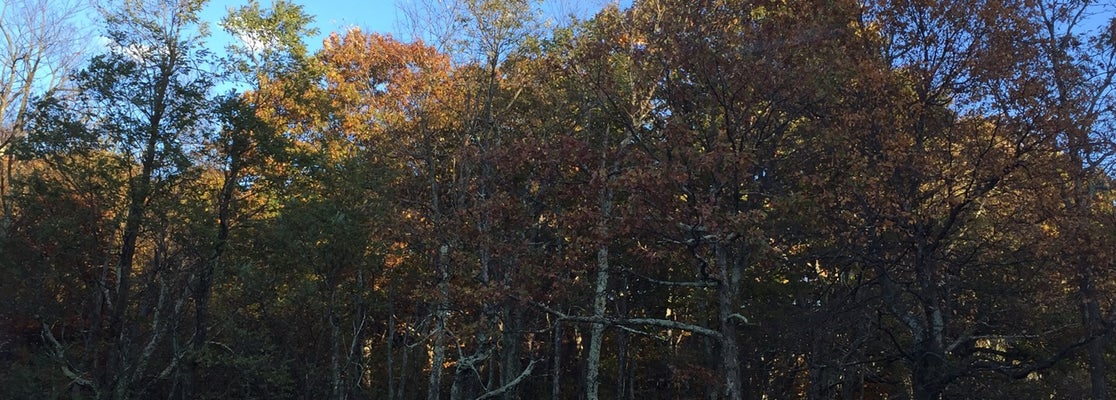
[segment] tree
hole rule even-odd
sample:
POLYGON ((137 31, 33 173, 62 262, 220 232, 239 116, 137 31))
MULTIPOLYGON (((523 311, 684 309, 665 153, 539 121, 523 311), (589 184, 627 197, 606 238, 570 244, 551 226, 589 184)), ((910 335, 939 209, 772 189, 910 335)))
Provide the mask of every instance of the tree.
MULTIPOLYGON (((151 376, 148 369, 158 356, 161 344, 175 333, 184 295, 187 260, 180 255, 182 243, 171 241, 171 233, 180 229, 170 222, 186 217, 187 208, 175 208, 188 200, 182 198, 189 190, 183 183, 193 172, 193 165, 186 146, 199 142, 210 82, 200 68, 201 59, 191 32, 202 1, 126 2, 120 10, 104 10, 110 42, 108 53, 94 57, 87 67, 75 75, 76 97, 74 101, 47 99, 29 138, 31 149, 54 150, 41 144, 75 142, 74 149, 105 154, 101 166, 116 168, 123 178, 119 228, 106 223, 102 228, 114 235, 112 260, 104 259, 105 270, 91 288, 96 305, 89 316, 85 328, 94 335, 86 341, 83 370, 94 376, 80 379, 95 395, 121 399, 142 395, 156 377, 164 378, 173 371, 182 355, 179 351, 165 359, 165 368, 151 376)), ((53 321, 44 321, 43 336, 52 337, 47 325, 53 321)), ((60 361, 70 362, 59 346, 57 351, 60 361)))
POLYGON ((219 126, 204 139, 205 150, 202 161, 220 176, 210 200, 216 212, 216 229, 207 247, 205 258, 194 275, 191 289, 194 309, 194 331, 191 337, 191 359, 180 388, 182 398, 194 397, 200 382, 209 381, 201 364, 211 353, 206 348, 210 341, 209 332, 212 322, 211 302, 217 277, 229 275, 233 258, 227 254, 235 239, 233 227, 249 220, 263 208, 258 199, 248 200, 265 192, 268 164, 283 158, 284 142, 276 133, 276 127, 259 114, 259 107, 266 97, 280 95, 263 91, 268 82, 295 75, 308 76, 312 69, 302 37, 314 33, 307 25, 313 20, 298 7, 286 1, 275 2, 270 9, 264 10, 254 1, 229 13, 221 23, 223 29, 242 40, 239 45, 231 45, 223 66, 232 81, 244 86, 245 93, 232 92, 218 99, 212 114, 219 126))
POLYGON ((1065 299, 1045 291, 1064 293, 1065 286, 1044 287, 1033 283, 1037 276, 1056 277, 1065 272, 1041 267, 1050 259, 1047 234, 1035 227, 1050 223, 1048 211, 1059 178, 1041 172, 1057 170, 1057 128, 1051 129, 1043 92, 1050 88, 1033 69, 1043 64, 1025 44, 1035 28, 1027 19, 1037 11, 1022 3, 976 2, 882 2, 870 5, 865 14, 881 32, 879 49, 888 65, 875 84, 880 85, 854 97, 864 100, 850 116, 860 114, 853 146, 842 146, 850 157, 845 162, 849 181, 835 187, 851 190, 835 200, 852 211, 841 225, 843 247, 854 250, 833 275, 850 273, 863 279, 854 290, 879 294, 879 304, 864 303, 882 317, 875 327, 891 345, 882 350, 885 359, 901 359, 915 399, 940 398, 948 393, 997 390, 967 379, 992 372, 1021 379, 1055 364, 1092 339, 1063 340, 1018 317, 1032 307, 1002 293, 1028 293, 1024 297, 1052 297, 1050 308, 1065 299))
POLYGON ((1116 19, 1094 23, 1088 19, 1103 16, 1105 11, 1087 1, 1040 1, 1031 6, 1027 21, 1032 45, 1028 52, 1034 61, 1030 68, 1041 83, 1031 83, 1041 88, 1031 95, 1031 102, 1015 102, 1015 109, 1049 121, 1046 129, 1059 146, 1052 150, 1065 155, 1059 169, 1065 177, 1060 180, 1061 209, 1065 232, 1062 257, 1081 298, 1081 320, 1086 336, 1090 338, 1086 351, 1091 397, 1095 399, 1109 399, 1107 348, 1111 341, 1110 316, 1113 305, 1101 295, 1110 280, 1111 251, 1104 245, 1110 238, 1103 227, 1110 218, 1105 201, 1108 189, 1100 189, 1110 179, 1115 143, 1112 131, 1116 123, 1115 97, 1116 89, 1116 19))
POLYGON ((775 327, 784 316, 763 314, 763 309, 792 307, 794 283, 810 273, 787 261, 791 249, 801 247, 786 230, 785 221, 792 217, 799 182, 819 179, 806 165, 819 154, 812 143, 825 141, 826 111, 840 100, 834 88, 843 85, 865 55, 855 44, 855 6, 848 3, 795 2, 782 5, 745 2, 717 2, 699 5, 684 5, 667 2, 658 4, 663 16, 649 30, 645 44, 636 41, 632 46, 646 49, 647 58, 659 57, 670 69, 658 79, 660 95, 651 101, 664 106, 656 111, 655 132, 633 132, 630 140, 643 151, 643 165, 630 171, 634 202, 628 219, 638 232, 648 235, 639 242, 656 243, 659 250, 678 254, 688 263, 686 281, 665 265, 641 272, 665 283, 673 282, 672 293, 701 305, 691 316, 715 345, 705 349, 722 386, 722 395, 734 399, 760 395, 769 384, 770 372, 748 371, 744 365, 768 365, 774 357, 761 349, 770 342, 766 329, 775 327), (754 340, 759 346, 744 346, 754 340))
POLYGON ((12 0, 0 5, 0 50, 0 140, 0 226, 0 238, 4 235, 12 218, 13 206, 8 197, 15 166, 11 146, 12 140, 23 135, 35 98, 63 87, 73 68, 77 66, 82 54, 80 47, 84 32, 75 25, 75 18, 85 9, 79 1, 23 0, 12 0))
MULTIPOLYGON (((505 130, 511 117, 507 111, 514 105, 522 88, 505 87, 520 45, 531 38, 531 22, 535 15, 534 2, 516 1, 469 1, 423 2, 409 12, 413 25, 427 28, 425 32, 416 32, 416 36, 427 38, 435 46, 454 55, 456 83, 465 96, 456 110, 442 109, 465 118, 458 134, 468 138, 456 156, 461 163, 456 169, 458 184, 452 190, 462 191, 454 206, 458 215, 440 214, 457 220, 444 222, 459 226, 474 234, 475 241, 450 238, 438 248, 447 250, 446 256, 469 261, 469 269, 475 265, 476 286, 467 290, 477 294, 477 307, 484 319, 470 324, 471 338, 458 340, 457 347, 469 348, 472 354, 460 357, 470 363, 457 362, 450 397, 474 397, 483 385, 474 378, 482 363, 499 366, 499 382, 509 389, 501 391, 505 398, 514 397, 516 391, 510 383, 521 381, 523 368, 520 361, 522 311, 519 305, 491 292, 499 286, 512 286, 512 260, 497 257, 496 247, 503 235, 495 227, 504 203, 497 186, 501 184, 495 158, 515 136, 505 130), (501 358, 493 361, 491 354, 498 348, 501 358), (491 311, 498 306, 499 313, 491 311)), ((442 371, 435 366, 430 372, 428 396, 438 397, 442 371)), ((444 358, 443 330, 439 328, 435 334, 434 359, 444 358)))

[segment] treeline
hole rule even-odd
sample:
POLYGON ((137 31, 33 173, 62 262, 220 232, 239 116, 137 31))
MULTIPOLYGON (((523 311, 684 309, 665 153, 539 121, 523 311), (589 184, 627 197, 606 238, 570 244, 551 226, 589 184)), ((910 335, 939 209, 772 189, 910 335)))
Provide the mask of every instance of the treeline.
MULTIPOLYGON (((1116 28, 1111 9, 1087 0, 640 0, 627 9, 609 6, 587 19, 544 23, 539 4, 508 0, 423 1, 409 14, 424 30, 411 42, 354 28, 330 35, 316 53, 307 49, 313 17, 286 0, 231 9, 220 26, 240 41, 226 50, 204 48, 197 14, 205 0, 128 0, 100 7, 107 48, 45 85, 33 64, 6 63, 4 71, 0 247, 0 398, 337 399, 620 399, 1109 398, 1115 378, 1116 213, 1112 163, 1116 148, 1116 28)), ((19 0, 10 9, 48 1, 19 0)))

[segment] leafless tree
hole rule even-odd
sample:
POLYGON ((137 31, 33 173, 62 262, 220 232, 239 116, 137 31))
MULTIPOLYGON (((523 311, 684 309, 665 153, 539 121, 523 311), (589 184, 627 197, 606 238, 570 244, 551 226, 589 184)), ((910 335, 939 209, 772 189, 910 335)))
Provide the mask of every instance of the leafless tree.
POLYGON ((13 169, 13 157, 9 149, 14 138, 20 135, 27 120, 33 98, 37 96, 64 86, 70 71, 81 59, 92 37, 79 26, 78 20, 89 8, 85 0, 6 0, 0 4, 0 166, 4 170, 0 175, 0 232, 4 232, 12 211, 12 204, 7 200, 13 169))

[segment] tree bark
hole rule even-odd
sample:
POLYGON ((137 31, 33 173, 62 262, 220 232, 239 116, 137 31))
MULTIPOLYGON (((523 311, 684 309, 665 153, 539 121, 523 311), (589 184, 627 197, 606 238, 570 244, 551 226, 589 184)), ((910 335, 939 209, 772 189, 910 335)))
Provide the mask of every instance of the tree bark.
POLYGON ((524 370, 515 378, 511 380, 503 386, 480 396, 475 399, 478 400, 484 400, 504 395, 509 391, 516 387, 525 379, 530 376, 537 362, 536 360, 532 360, 524 370))
POLYGON ((431 364, 429 376, 428 395, 428 400, 440 400, 441 380, 445 362, 446 340, 446 319, 448 314, 449 292, 448 255, 449 246, 444 244, 439 249, 436 264, 436 269, 439 276, 438 299, 435 312, 434 341, 431 351, 431 364))
MULTIPOLYGON (((595 282, 593 305, 593 318, 604 319, 607 300, 607 292, 609 276, 609 260, 608 237, 609 229, 608 225, 612 207, 612 195, 611 190, 608 186, 609 175, 605 163, 605 154, 602 150, 602 165, 598 173, 602 186, 599 199, 600 215, 597 230, 599 242, 597 252, 597 274, 595 282)), ((600 379, 599 375, 601 351, 603 344, 604 324, 600 322, 594 322, 591 327, 590 341, 587 355, 586 378, 586 400, 598 400, 600 379)))
MULTIPOLYGON (((593 294, 593 317, 604 321, 605 313, 605 307, 608 302, 608 276, 609 272, 608 247, 608 224, 613 212, 613 191, 609 187, 608 148, 610 130, 606 130, 600 142, 600 162, 596 178, 600 187, 597 200, 600 213, 597 223, 597 276, 593 294)), ((589 331, 589 348, 586 361, 585 382, 585 399, 590 400, 597 400, 600 384, 600 350, 604 344, 605 324, 598 322, 594 322, 589 331)))
POLYGON ((714 244, 718 267, 720 283, 717 288, 718 304, 718 314, 720 337, 721 366, 724 382, 724 393, 726 398, 730 400, 743 400, 740 365, 738 359, 739 350, 736 327, 733 317, 735 313, 735 286, 731 262, 724 244, 718 241, 714 244))
POLYGON ((335 400, 342 400, 345 398, 344 391, 345 388, 342 381, 340 346, 340 318, 336 303, 336 286, 331 279, 327 279, 327 283, 331 286, 329 290, 330 294, 328 316, 327 316, 330 327, 330 350, 331 354, 330 363, 330 374, 331 378, 332 394, 331 398, 335 400))
POLYGON ((144 131, 144 146, 141 156, 141 173, 130 180, 127 212, 116 271, 117 275, 116 297, 110 325, 110 332, 115 341, 110 357, 111 368, 106 373, 113 385, 113 398, 122 400, 127 397, 132 383, 129 370, 133 367, 128 359, 131 346, 128 329, 125 325, 125 320, 129 307, 131 291, 131 278, 138 239, 141 231, 148 201, 152 194, 153 175, 156 168, 158 147, 162 133, 162 122, 167 106, 167 92, 177 61, 173 56, 175 52, 173 48, 168 52, 172 57, 159 66, 160 75, 155 82, 151 113, 144 131))
MULTIPOLYGON (((600 359, 605 325, 601 322, 594 322, 591 327, 590 342, 588 347, 586 373, 586 400, 598 400, 600 359)), ((600 245, 597 254, 598 268, 594 293, 593 314, 595 318, 603 318, 606 304, 606 292, 608 280, 608 252, 607 245, 600 245)))
POLYGON ((562 339, 561 320, 556 320, 553 324, 553 352, 551 361, 552 365, 551 374, 551 399, 559 399, 561 391, 562 349, 562 339))
POLYGON ((396 395, 396 399, 407 399, 406 393, 409 376, 409 367, 412 357, 412 353, 406 345, 406 341, 404 339, 404 345, 402 349, 402 359, 400 369, 399 384, 396 395))
POLYGON ((500 365, 500 384, 509 388, 501 394, 504 400, 511 400, 517 397, 517 386, 510 384, 518 377, 522 370, 520 360, 520 346, 522 339, 522 313, 518 306, 512 302, 505 302, 504 313, 506 320, 503 327, 502 338, 502 355, 500 365))
POLYGON ((14 160, 13 156, 7 152, 7 144, 0 145, 0 161, 3 171, 0 175, 0 239, 6 239, 12 222, 14 207, 9 197, 9 188, 11 180, 14 174, 13 164, 14 160))
POLYGON ((386 324, 387 328, 386 337, 386 349, 385 353, 387 382, 387 400, 394 400, 396 392, 395 387, 394 358, 395 325, 394 304, 394 291, 389 288, 387 299, 387 310, 388 318, 386 324))
POLYGON ((1107 385, 1107 370, 1106 349, 1109 336, 1106 332, 1100 306, 1096 297, 1092 274, 1088 271, 1082 275, 1080 291, 1085 299, 1083 306, 1083 318, 1084 324, 1091 338, 1086 348, 1089 374, 1090 378, 1090 392, 1092 400, 1105 400, 1109 399, 1107 385))

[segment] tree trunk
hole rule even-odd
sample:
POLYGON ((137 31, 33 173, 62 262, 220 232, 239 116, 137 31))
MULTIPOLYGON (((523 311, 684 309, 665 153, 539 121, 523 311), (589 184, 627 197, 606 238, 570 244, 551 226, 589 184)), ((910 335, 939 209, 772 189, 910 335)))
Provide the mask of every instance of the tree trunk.
POLYGON ((738 359, 739 349, 735 322, 732 320, 735 313, 735 284, 736 278, 733 271, 735 267, 732 263, 724 244, 717 241, 714 245, 718 267, 720 283, 717 288, 718 302, 718 315, 721 338, 721 367, 724 380, 724 389, 725 397, 730 400, 743 400, 740 366, 738 359))
MULTIPOLYGON (((609 225, 613 203, 613 195, 609 184, 610 176, 607 164, 607 149, 609 131, 605 133, 602 144, 600 167, 597 173, 601 187, 598 200, 600 213, 597 229, 597 238, 599 242, 597 252, 597 273, 595 284, 593 302, 593 318, 604 319, 608 296, 607 292, 609 276, 609 225)), ((591 326, 591 331, 586 368, 586 400, 598 400, 600 379, 599 375, 601 351, 605 326, 602 322, 594 322, 591 326)))
MULTIPOLYGON (((440 400, 441 379, 445 360, 446 336, 444 331, 445 329, 445 311, 438 309, 435 324, 434 342, 431 351, 431 363, 429 376, 428 393, 427 400, 440 400)), ((444 304, 439 304, 439 308, 443 308, 444 304)))
MULTIPOLYGON (((633 391, 634 382, 629 354, 630 332, 621 330, 617 332, 617 354, 616 393, 615 398, 622 400, 630 399, 634 396, 633 391)), ((618 317, 623 318, 629 317, 628 299, 632 296, 617 296, 616 303, 616 308, 618 317)), ((621 275, 621 290, 626 291, 629 286, 629 279, 628 275, 621 275)))
POLYGON ((488 349, 484 348, 478 348, 474 354, 457 359, 454 371, 450 397, 451 400, 470 400, 476 398, 482 383, 476 369, 476 365, 488 358, 488 349))
POLYGON ((1105 350, 1108 341, 1106 334, 1094 339, 1088 346, 1089 360, 1089 368, 1091 387, 1092 400, 1106 400, 1109 398, 1107 388, 1105 350))
POLYGON ((328 316, 327 316, 330 327, 330 344, 331 358, 330 369, 332 395, 331 398, 335 400, 342 400, 345 398, 344 393, 345 388, 342 381, 340 347, 340 319, 336 304, 336 286, 332 283, 332 279, 328 279, 330 286, 330 295, 328 316))
POLYGON ((623 400, 629 398, 628 394, 630 390, 628 386, 629 366, 627 354, 628 332, 617 332, 617 354, 616 393, 615 398, 623 400))
POLYGON ((402 400, 407 398, 406 393, 407 385, 409 377, 409 367, 412 356, 412 351, 407 351, 410 349, 406 345, 406 341, 404 341, 404 345, 402 349, 402 360, 400 368, 399 385, 396 395, 396 399, 402 400))
MULTIPOLYGON (((209 308, 210 299, 212 295, 213 277, 218 269, 229 239, 233 206, 240 169, 239 162, 234 159, 225 175, 221 190, 218 196, 218 210, 217 215, 218 231, 214 239, 212 252, 199 272, 193 294, 195 306, 194 325, 195 330, 190 343, 190 350, 195 356, 203 350, 208 340, 209 308)), ((182 389, 184 396, 190 397, 194 387, 205 383, 198 381, 200 366, 194 361, 189 361, 185 367, 184 385, 182 389)))
MULTIPOLYGON (((600 322, 593 322, 591 329, 586 368, 586 400, 598 400, 600 359, 605 325, 600 322)), ((607 245, 602 244, 598 249, 597 255, 598 267, 593 306, 593 316, 597 318, 603 318, 606 304, 606 293, 608 281, 608 252, 607 245)))
POLYGON ((389 288, 387 299, 387 310, 388 318, 386 323, 387 327, 386 338, 386 358, 387 396, 387 400, 394 400, 396 392, 395 389, 394 363, 395 320, 394 309, 394 291, 389 288))
POLYGON ((14 174, 13 164, 14 158, 7 150, 9 146, 5 143, 4 145, 0 145, 0 161, 3 171, 0 175, 0 239, 6 238, 12 222, 14 207, 9 197, 9 189, 11 180, 14 174))
POLYGON ((551 379, 551 399, 556 400, 560 398, 562 361, 562 338, 561 321, 556 320, 553 324, 553 347, 551 379))
MULTIPOLYGON (((1095 288, 1091 271, 1086 271, 1082 276, 1080 289, 1085 301, 1083 305, 1083 322, 1091 339, 1086 348, 1087 354, 1088 370, 1090 378, 1090 392, 1092 400, 1105 400, 1109 399, 1107 385, 1107 368, 1105 356, 1108 339, 1099 303, 1096 298, 1095 288)), ((1082 268, 1088 269, 1086 260, 1080 260, 1082 268)))
POLYGON ((439 276, 439 289, 437 307, 435 311, 434 342, 431 352, 431 364, 427 400, 440 400, 441 379, 445 362, 446 340, 445 326, 448 313, 449 291, 448 256, 449 246, 444 244, 439 249, 439 253, 437 257, 437 272, 439 276))
MULTIPOLYGON (((505 386, 510 384, 518 377, 522 370, 520 359, 520 344, 522 340, 522 312, 517 305, 511 302, 506 302, 504 312, 506 319, 503 327, 502 338, 503 345, 502 349, 502 358, 500 364, 500 385, 505 386)), ((510 400, 518 398, 518 390, 513 386, 502 394, 503 399, 510 400)))
POLYGON ((131 342, 129 329, 124 325, 129 307, 131 291, 131 278, 137 245, 142 226, 147 203, 151 195, 152 178, 155 168, 157 147, 159 140, 159 126, 164 106, 161 102, 165 99, 166 81, 157 85, 156 109, 151 118, 141 162, 141 174, 130 180, 127 212, 116 271, 117 277, 116 294, 110 321, 110 334, 115 342, 110 353, 110 368, 105 372, 108 380, 112 382, 113 399, 123 399, 127 397, 131 384, 129 370, 131 366, 128 358, 130 354, 131 342))
POLYGON ((917 359, 912 370, 912 391, 915 400, 937 400, 941 399, 942 389, 941 376, 944 374, 941 355, 935 354, 929 350, 921 350, 914 355, 917 359))

